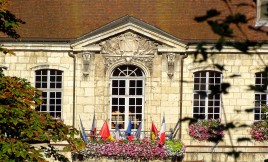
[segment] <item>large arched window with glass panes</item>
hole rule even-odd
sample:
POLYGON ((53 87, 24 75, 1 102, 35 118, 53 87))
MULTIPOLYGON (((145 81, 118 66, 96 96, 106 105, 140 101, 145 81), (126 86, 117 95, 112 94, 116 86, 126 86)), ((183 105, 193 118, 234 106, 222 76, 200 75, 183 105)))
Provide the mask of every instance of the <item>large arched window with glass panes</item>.
POLYGON ((111 127, 114 130, 117 123, 120 129, 126 129, 130 119, 132 122, 132 129, 137 129, 141 122, 143 118, 144 106, 144 84, 145 78, 144 73, 142 69, 134 65, 122 65, 115 68, 112 73, 110 80, 111 81, 110 88, 110 105, 111 111, 110 115, 111 127))

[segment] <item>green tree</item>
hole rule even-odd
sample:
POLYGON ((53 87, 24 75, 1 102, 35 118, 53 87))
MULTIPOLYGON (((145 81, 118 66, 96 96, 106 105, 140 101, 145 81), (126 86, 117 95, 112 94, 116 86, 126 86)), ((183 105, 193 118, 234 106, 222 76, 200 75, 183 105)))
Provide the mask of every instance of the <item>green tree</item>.
POLYGON ((79 134, 78 130, 64 124, 62 120, 53 119, 49 114, 36 111, 33 109, 41 104, 40 94, 39 90, 31 86, 30 82, 24 79, 16 77, 4 76, 1 70, 0 73, 0 161, 45 161, 45 157, 53 157, 58 160, 63 161, 68 161, 68 159, 62 155, 51 145, 41 145, 41 147, 35 146, 36 143, 48 143, 51 141, 55 142, 62 141, 66 141, 70 144, 64 149, 67 151, 76 151, 84 147, 84 142, 79 138, 75 138, 79 134))

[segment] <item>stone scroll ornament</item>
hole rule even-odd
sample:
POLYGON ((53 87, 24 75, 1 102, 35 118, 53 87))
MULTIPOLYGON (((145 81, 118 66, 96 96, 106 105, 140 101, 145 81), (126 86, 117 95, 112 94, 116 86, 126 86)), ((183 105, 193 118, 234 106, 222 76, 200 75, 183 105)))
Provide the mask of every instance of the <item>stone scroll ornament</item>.
POLYGON ((116 55, 152 55, 157 53, 157 46, 158 44, 152 41, 133 33, 129 32, 128 32, 115 37, 114 37, 100 43, 101 49, 101 53, 105 54, 116 55))

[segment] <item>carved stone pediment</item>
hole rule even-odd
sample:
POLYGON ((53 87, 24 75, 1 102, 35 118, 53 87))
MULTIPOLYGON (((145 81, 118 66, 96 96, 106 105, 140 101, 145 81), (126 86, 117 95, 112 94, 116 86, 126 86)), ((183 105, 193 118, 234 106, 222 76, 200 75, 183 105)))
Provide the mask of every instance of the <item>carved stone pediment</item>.
POLYGON ((127 32, 125 33, 120 35, 116 37, 114 37, 100 43, 101 48, 101 52, 102 54, 119 55, 123 56, 138 55, 153 55, 157 53, 157 46, 158 44, 154 42, 139 35, 135 34, 131 32, 127 32))

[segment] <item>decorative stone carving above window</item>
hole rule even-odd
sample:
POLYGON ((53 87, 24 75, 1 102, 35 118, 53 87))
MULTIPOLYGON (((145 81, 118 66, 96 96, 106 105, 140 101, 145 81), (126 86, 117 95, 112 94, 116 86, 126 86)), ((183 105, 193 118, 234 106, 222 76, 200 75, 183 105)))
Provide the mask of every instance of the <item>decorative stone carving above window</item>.
POLYGON ((157 53, 157 46, 158 44, 152 41, 133 33, 129 32, 128 32, 115 37, 114 37, 100 43, 101 49, 101 53, 105 54, 118 55, 124 56, 137 55, 153 55, 157 53))
POLYGON ((107 57, 109 56, 105 57, 105 73, 108 69, 108 68, 117 63, 121 63, 128 64, 135 63, 142 64, 149 69, 150 73, 152 73, 153 65, 153 57, 116 57, 112 56, 114 57, 107 57))

